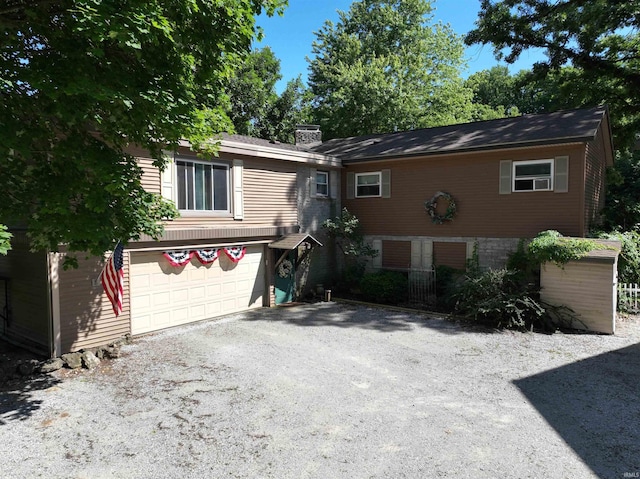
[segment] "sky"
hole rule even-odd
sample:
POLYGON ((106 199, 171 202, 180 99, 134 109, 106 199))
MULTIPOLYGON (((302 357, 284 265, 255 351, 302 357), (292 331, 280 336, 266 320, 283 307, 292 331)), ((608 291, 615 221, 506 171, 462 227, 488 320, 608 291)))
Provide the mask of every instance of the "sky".
MULTIPOLYGON (((268 17, 264 15, 258 17, 257 24, 263 28, 264 38, 262 42, 256 44, 256 48, 270 47, 281 62, 281 71, 283 78, 276 86, 279 93, 283 90, 287 82, 300 74, 306 83, 308 63, 305 58, 311 56, 311 46, 315 38, 314 32, 319 31, 326 20, 338 21, 337 10, 347 11, 353 0, 289 0, 289 5, 282 16, 268 17)), ((438 0, 431 3, 435 9, 433 22, 441 21, 451 26, 456 33, 463 35, 473 28, 480 8, 480 0, 438 0)), ((466 48, 468 67, 461 75, 465 78, 471 74, 499 64, 493 55, 493 50, 491 46, 474 45, 466 48)), ((544 56, 539 52, 529 52, 525 51, 517 62, 508 66, 512 73, 528 68, 544 56)))

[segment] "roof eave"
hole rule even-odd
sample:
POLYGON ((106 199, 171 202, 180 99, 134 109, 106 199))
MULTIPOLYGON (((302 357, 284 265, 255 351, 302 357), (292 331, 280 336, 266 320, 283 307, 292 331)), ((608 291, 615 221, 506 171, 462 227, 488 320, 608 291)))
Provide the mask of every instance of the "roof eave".
POLYGON ((586 137, 574 137, 570 138, 556 139, 552 142, 548 140, 541 140, 526 142, 503 143, 494 145, 455 149, 443 151, 427 151, 408 153, 395 153, 369 156, 365 157, 355 157, 351 158, 347 157, 342 157, 342 164, 347 165, 353 163, 384 161, 392 159, 410 159, 419 157, 436 156, 440 156, 452 154, 480 152, 485 151, 510 149, 531 147, 544 146, 549 146, 561 144, 582 144, 595 139, 595 135, 590 135, 586 137))

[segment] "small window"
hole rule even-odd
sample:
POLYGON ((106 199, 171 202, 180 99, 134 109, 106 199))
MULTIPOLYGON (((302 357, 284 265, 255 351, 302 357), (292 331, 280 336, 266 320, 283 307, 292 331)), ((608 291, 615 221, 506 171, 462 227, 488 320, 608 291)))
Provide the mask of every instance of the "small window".
POLYGON ((356 183, 356 197, 360 198, 363 197, 377 197, 381 196, 381 172, 375 172, 373 173, 360 173, 355 175, 356 183))
POLYGON ((229 203, 230 179, 228 165, 205 162, 201 162, 182 160, 176 160, 177 176, 177 189, 178 209, 186 211, 208 211, 226 213, 230 211, 229 203))
POLYGON ((324 197, 329 197, 329 176, 328 172, 324 172, 318 171, 316 174, 316 192, 317 196, 324 197))
POLYGON ((553 188, 553 159, 541 160, 513 162, 513 192, 528 191, 551 191, 553 188))

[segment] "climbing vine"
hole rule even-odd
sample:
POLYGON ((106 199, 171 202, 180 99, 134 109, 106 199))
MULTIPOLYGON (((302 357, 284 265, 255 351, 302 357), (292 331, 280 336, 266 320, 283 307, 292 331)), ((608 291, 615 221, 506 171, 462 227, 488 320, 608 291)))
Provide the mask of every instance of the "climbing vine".
POLYGON ((548 230, 540 233, 529 243, 528 248, 529 258, 539 264, 550 262, 562 267, 570 261, 580 259, 593 250, 611 249, 611 247, 597 242, 590 239, 563 237, 558 231, 552 230, 548 230))

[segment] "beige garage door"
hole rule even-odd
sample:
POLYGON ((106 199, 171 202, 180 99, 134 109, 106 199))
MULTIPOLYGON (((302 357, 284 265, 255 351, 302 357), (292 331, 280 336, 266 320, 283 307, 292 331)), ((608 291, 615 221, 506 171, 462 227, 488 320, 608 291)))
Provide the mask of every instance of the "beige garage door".
POLYGON ((262 246, 249 246, 245 255, 238 263, 232 263, 223 252, 213 264, 203 265, 194 257, 185 267, 172 267, 160 252, 151 252, 131 253, 130 275, 131 289, 131 322, 132 334, 139 334, 157 330, 262 306, 265 289, 265 270, 262 246))

